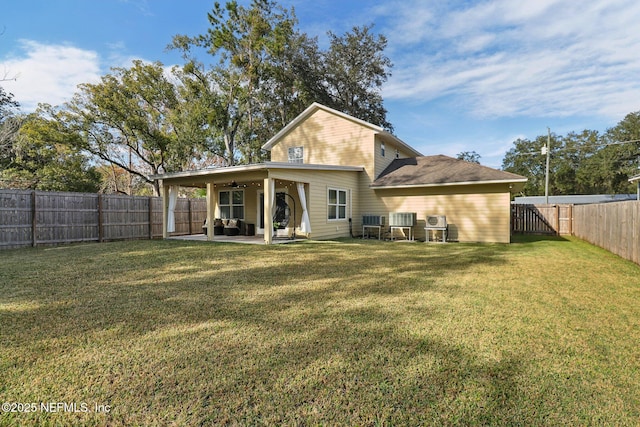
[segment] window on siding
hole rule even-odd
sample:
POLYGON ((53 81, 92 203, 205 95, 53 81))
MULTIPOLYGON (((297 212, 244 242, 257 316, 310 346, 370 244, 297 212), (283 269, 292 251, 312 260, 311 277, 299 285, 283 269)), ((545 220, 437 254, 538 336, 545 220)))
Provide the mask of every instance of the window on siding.
POLYGON ((302 146, 299 146, 295 147, 289 147, 288 150, 288 162, 291 163, 303 163, 303 148, 302 146))
POLYGON ((342 220, 347 218, 347 191, 338 189, 328 189, 328 220, 342 220))
POLYGON ((381 156, 384 157, 385 157, 385 145, 383 141, 381 144, 381 156))
POLYGON ((244 219, 244 190, 231 190, 227 191, 219 191, 219 203, 220 218, 225 219, 230 219, 235 218, 240 219, 244 219))

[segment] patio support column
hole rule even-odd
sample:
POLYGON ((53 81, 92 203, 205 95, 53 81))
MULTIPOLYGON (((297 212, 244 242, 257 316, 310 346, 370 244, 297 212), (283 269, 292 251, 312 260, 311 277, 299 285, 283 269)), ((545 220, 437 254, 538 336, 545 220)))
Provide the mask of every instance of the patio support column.
POLYGON ((168 187, 164 185, 164 181, 161 181, 159 186, 162 205, 162 235, 163 239, 168 239, 168 212, 169 206, 168 187))
POLYGON ((264 178, 264 240, 266 245, 272 244, 273 234, 273 227, 272 208, 275 195, 273 194, 274 190, 274 184, 273 179, 269 178, 264 178))
POLYGON ((206 185, 207 194, 206 192, 207 202, 207 240, 211 241, 214 240, 214 223, 215 209, 217 197, 215 190, 214 183, 209 181, 206 185))

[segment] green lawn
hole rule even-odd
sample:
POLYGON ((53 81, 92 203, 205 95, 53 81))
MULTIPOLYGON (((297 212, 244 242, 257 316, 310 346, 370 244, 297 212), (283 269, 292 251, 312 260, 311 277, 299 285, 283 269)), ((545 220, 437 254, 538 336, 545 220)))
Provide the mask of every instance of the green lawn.
POLYGON ((0 252, 0 401, 39 405, 34 413, 0 412, 0 425, 40 424, 183 425, 235 424, 262 425, 639 425, 640 413, 640 267, 575 239, 522 239, 512 245, 436 244, 344 240, 336 242, 267 246, 175 241, 134 241, 0 252), (108 405, 108 411, 95 411, 95 405, 108 405))

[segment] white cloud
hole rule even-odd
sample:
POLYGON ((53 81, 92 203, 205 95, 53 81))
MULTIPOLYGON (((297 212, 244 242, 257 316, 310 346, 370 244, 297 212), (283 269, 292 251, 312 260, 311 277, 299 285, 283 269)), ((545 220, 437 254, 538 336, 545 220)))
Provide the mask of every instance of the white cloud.
POLYGON ((505 0, 494 0, 476 3, 459 2, 448 10, 429 2, 403 0, 378 9, 378 13, 384 13, 387 26, 382 32, 389 35, 390 49, 396 67, 384 91, 385 98, 430 101, 444 97, 477 117, 562 116, 591 114, 618 119, 628 113, 640 109, 640 55, 640 32, 635 30, 640 14, 640 3, 635 0, 599 0, 586 3, 567 0, 553 0, 522 3, 505 0))
POLYGON ((22 111, 27 112, 33 111, 39 103, 48 103, 54 105, 58 105, 69 100, 76 90, 77 85, 81 83, 93 83, 99 80, 101 74, 98 54, 93 51, 84 50, 70 45, 49 45, 29 40, 20 40, 19 45, 21 54, 17 56, 7 57, 0 59, 6 69, 13 75, 17 76, 16 81, 4 82, 5 90, 14 94, 14 98, 21 104, 22 111))

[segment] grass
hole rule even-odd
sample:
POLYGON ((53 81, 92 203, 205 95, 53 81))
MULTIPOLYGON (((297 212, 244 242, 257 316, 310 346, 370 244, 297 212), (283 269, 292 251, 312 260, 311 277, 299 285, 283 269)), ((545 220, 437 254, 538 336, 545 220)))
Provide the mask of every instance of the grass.
POLYGON ((0 402, 64 402, 78 405, 55 412, 0 413, 0 425, 206 425, 210 424, 283 425, 638 425, 640 414, 640 267, 578 240, 528 238, 510 245, 436 244, 353 241, 266 246, 176 241, 137 241, 0 252, 0 402), (95 405, 109 405, 109 412, 95 410, 95 405))

